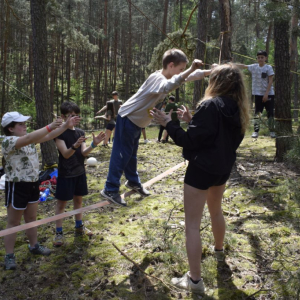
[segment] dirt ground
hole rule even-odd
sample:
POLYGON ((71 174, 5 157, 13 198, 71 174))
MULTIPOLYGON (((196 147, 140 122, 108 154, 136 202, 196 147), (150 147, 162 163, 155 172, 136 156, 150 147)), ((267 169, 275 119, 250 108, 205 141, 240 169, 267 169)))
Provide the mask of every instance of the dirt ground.
MULTIPOLYGON (((33 256, 28 251, 28 241, 24 232, 18 233, 15 249, 18 266, 17 271, 0 271, 0 299, 10 300, 17 299, 134 299, 261 299, 299 299, 300 290, 299 283, 300 275, 299 266, 300 256, 299 191, 299 170, 285 164, 274 162, 275 148, 275 141, 266 136, 262 136, 256 141, 247 136, 238 152, 238 156, 224 195, 223 209, 227 225, 225 247, 227 256, 225 263, 218 263, 214 260, 212 251, 213 239, 208 211, 205 210, 200 230, 203 244, 202 272, 206 290, 206 296, 197 296, 170 286, 170 279, 175 276, 182 276, 188 269, 184 240, 183 185, 185 166, 150 186, 151 196, 142 198, 135 194, 126 199, 129 207, 119 207, 111 205, 84 213, 85 225, 95 233, 91 240, 87 237, 74 238, 74 222, 72 217, 65 219, 63 226, 67 244, 59 248, 53 248, 52 243, 56 224, 49 223, 38 228, 39 241, 54 251, 49 257, 33 256)), ((172 167, 182 162, 181 150, 172 143, 163 144, 155 143, 156 127, 147 131, 151 143, 145 144, 141 141, 138 156, 138 169, 142 182, 146 182, 172 167)), ((100 146, 92 156, 98 159, 98 167, 87 167, 89 195, 83 199, 85 206, 102 201, 99 194, 104 184, 108 168, 111 148, 105 149, 100 146)), ((54 215, 55 200, 39 204, 38 219, 54 215)), ((0 231, 6 227, 6 209, 1 205, 0 212, 0 231)), ((0 257, 5 255, 3 239, 0 239, 0 257)), ((127 190, 124 186, 125 178, 122 178, 121 194, 127 190)), ((72 210, 71 202, 67 209, 72 210)), ((4 194, 1 192, 2 204, 4 194)))

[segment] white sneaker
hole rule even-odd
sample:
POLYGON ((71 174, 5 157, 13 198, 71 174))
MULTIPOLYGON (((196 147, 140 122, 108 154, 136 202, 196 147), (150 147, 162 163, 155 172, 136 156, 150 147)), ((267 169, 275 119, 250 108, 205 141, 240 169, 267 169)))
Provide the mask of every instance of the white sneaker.
POLYGON ((189 271, 181 278, 172 278, 171 283, 177 287, 180 288, 191 291, 191 292, 199 294, 203 294, 205 291, 205 289, 204 284, 202 279, 196 284, 193 283, 190 278, 190 271, 189 271))
POLYGON ((146 139, 144 141, 145 145, 146 144, 152 141, 149 141, 151 140, 146 139))
POLYGON ((272 138, 276 138, 276 133, 274 132, 270 132, 270 137, 272 138))
POLYGON ((258 138, 259 134, 258 132, 253 132, 251 136, 253 138, 258 138))

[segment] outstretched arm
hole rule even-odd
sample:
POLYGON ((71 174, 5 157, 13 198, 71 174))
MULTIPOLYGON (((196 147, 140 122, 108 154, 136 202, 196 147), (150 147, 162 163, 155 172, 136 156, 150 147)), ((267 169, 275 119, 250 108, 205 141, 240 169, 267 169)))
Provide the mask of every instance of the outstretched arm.
POLYGON ((236 66, 242 69, 248 69, 248 65, 242 64, 235 64, 236 66))
POLYGON ((106 110, 107 108, 106 104, 103 108, 102 108, 97 112, 95 113, 98 114, 106 110))
MULTIPOLYGON (((52 139, 57 136, 63 132, 68 128, 67 124, 70 124, 66 122, 62 126, 62 120, 63 119, 59 118, 53 122, 45 127, 44 127, 19 138, 18 139, 15 146, 17 150, 24 146, 31 144, 39 143, 47 141, 52 139)), ((70 120, 75 124, 80 121, 80 118, 76 116, 76 117, 71 118, 67 119, 70 120)))
POLYGON ((81 118, 77 116, 73 117, 69 117, 66 121, 65 123, 64 123, 58 128, 52 131, 38 141, 40 143, 45 142, 51 140, 55 138, 61 134, 66 130, 68 129, 72 129, 75 126, 80 123, 81 118))
POLYGON ((105 139, 105 134, 104 132, 100 132, 97 136, 93 135, 95 134, 93 133, 92 132, 93 140, 90 146, 86 147, 86 144, 84 143, 82 143, 81 148, 82 154, 83 156, 87 156, 99 143, 105 139))

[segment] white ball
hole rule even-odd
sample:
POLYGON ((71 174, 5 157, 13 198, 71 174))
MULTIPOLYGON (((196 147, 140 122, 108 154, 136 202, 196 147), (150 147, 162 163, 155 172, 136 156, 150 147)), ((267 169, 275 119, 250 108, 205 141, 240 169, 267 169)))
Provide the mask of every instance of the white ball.
POLYGON ((90 166, 96 166, 97 164, 97 159, 93 157, 91 157, 87 159, 87 165, 90 166))

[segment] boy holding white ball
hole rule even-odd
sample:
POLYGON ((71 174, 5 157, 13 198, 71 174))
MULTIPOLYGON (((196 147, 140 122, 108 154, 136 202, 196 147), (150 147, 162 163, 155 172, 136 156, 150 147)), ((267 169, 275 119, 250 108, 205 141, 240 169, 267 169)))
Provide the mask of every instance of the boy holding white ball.
MULTIPOLYGON (((55 196, 57 199, 56 209, 55 211, 56 215, 64 212, 67 202, 73 199, 73 203, 74 209, 78 209, 82 207, 82 197, 88 194, 87 183, 84 162, 85 157, 105 138, 105 134, 101 131, 96 137, 92 132, 93 140, 90 146, 86 146, 85 140, 87 139, 83 130, 73 127, 73 129, 69 129, 55 139, 55 142, 59 152, 58 174, 57 181, 56 192, 55 196)), ((70 116, 78 116, 80 113, 80 109, 76 103, 66 101, 60 107, 62 119, 66 120, 70 116)), ((84 226, 82 219, 82 213, 75 215, 75 236, 86 235, 90 236, 94 234, 84 226)), ((56 221, 56 233, 53 242, 53 246, 62 246, 64 242, 64 239, 62 227, 63 219, 61 219, 56 221)))

